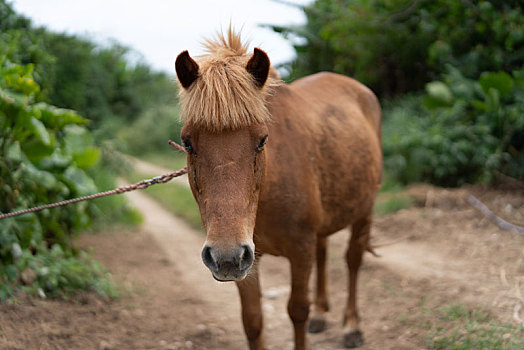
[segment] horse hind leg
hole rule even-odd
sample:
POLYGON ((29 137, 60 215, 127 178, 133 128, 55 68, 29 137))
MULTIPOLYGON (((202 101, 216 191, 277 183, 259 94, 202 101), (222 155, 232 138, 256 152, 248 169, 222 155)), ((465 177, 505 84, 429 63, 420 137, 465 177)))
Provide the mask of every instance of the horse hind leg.
POLYGON ((318 333, 324 331, 326 327, 326 320, 325 315, 328 310, 329 312, 329 303, 327 293, 327 267, 326 263, 327 247, 327 237, 318 237, 316 245, 316 283, 315 298, 313 306, 312 314, 309 321, 308 328, 308 333, 318 333))
POLYGON ((365 250, 369 250, 369 244, 371 221, 371 214, 367 217, 358 221, 352 225, 352 231, 348 248, 346 252, 346 260, 349 272, 349 279, 348 298, 346 310, 344 316, 344 345, 349 348, 360 347, 364 342, 363 337, 359 327, 359 318, 356 304, 357 292, 357 284, 358 274, 362 261, 362 257, 365 250))

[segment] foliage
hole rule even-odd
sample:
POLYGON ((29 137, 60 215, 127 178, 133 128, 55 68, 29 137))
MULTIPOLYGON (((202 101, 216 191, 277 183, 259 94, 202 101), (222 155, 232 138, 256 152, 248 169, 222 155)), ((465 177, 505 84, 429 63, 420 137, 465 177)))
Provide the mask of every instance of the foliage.
MULTIPOLYGON (((100 153, 85 125, 87 121, 71 110, 60 109, 44 103, 34 103, 34 97, 40 88, 31 77, 32 66, 15 64, 0 55, 0 199, 0 212, 6 212, 62 200, 95 192, 97 188, 93 180, 85 171, 97 164, 100 153)), ((29 214, 0 221, 0 297, 4 299, 12 294, 21 281, 21 273, 30 264, 37 264, 40 270, 54 266, 60 269, 54 275, 60 282, 47 284, 45 289, 54 294, 53 288, 75 288, 81 285, 72 277, 82 264, 85 273, 94 271, 74 257, 70 242, 70 236, 74 230, 88 227, 91 220, 93 204, 83 203, 34 214, 29 214), (48 250, 49 246, 57 246, 68 258, 61 262, 54 262, 53 258, 59 255, 48 250)))
POLYGON ((370 87, 381 96, 389 96, 422 89, 425 83, 436 78, 444 71, 447 64, 452 64, 470 78, 477 78, 481 72, 489 70, 510 72, 524 63, 524 8, 521 1, 468 1, 446 0, 429 1, 425 0, 391 0, 385 1, 353 0, 317 0, 302 9, 308 19, 306 25, 293 27, 270 26, 277 32, 294 41, 297 57, 291 65, 291 80, 323 70, 332 71, 352 76, 370 87))
MULTIPOLYGON (((90 256, 81 251, 78 257, 71 251, 64 250, 61 246, 55 244, 49 249, 33 252, 26 250, 22 251, 21 255, 16 259, 15 265, 18 270, 22 271, 21 276, 22 282, 26 285, 20 288, 29 293, 39 294, 41 297, 62 298, 67 298, 80 290, 90 290, 107 297, 114 298, 118 297, 118 292, 112 282, 110 274, 99 264, 92 260, 90 256)), ((5 299, 10 295, 4 294, 7 288, 0 288, 0 300, 5 299)))
POLYGON ((90 121, 88 127, 92 130, 104 127, 108 129, 103 137, 113 137, 116 128, 123 123, 130 123, 149 108, 176 103, 176 84, 164 73, 152 71, 147 64, 138 58, 139 54, 115 42, 103 48, 87 38, 61 33, 55 33, 43 28, 35 28, 29 19, 15 13, 5 0, 0 0, 0 34, 6 44, 0 50, 13 62, 24 64, 33 64, 35 81, 43 88, 34 98, 59 107, 73 109, 90 121), (136 64, 130 64, 130 55, 135 57, 136 64))
POLYGON ((180 136, 181 124, 178 120, 178 109, 172 106, 165 105, 154 108, 150 108, 131 124, 128 127, 124 128, 118 133, 118 137, 123 140, 126 146, 126 151, 135 155, 141 155, 148 153, 158 152, 164 154, 173 154, 173 150, 168 144, 168 140, 172 140, 180 144, 180 136))
POLYGON ((384 127, 383 144, 386 167, 395 178, 405 183, 416 181, 426 181, 445 186, 457 186, 467 182, 489 182, 500 172, 520 179, 524 179, 524 87, 524 70, 516 70, 510 75, 503 72, 484 72, 478 81, 465 78, 458 70, 449 67, 443 81, 438 81, 427 84, 427 95, 423 97, 416 96, 393 102, 384 112, 384 127))
MULTIPOLYGON (((173 81, 163 73, 154 72, 138 58, 133 65, 128 63, 132 50, 115 43, 103 48, 86 38, 51 31, 33 26, 30 20, 16 13, 5 0, 0 0, 0 212, 6 212, 62 200, 116 187, 115 174, 123 171, 122 157, 114 149, 121 146, 114 136, 123 123, 130 124, 147 110, 175 102, 176 90, 173 81)), ((81 256, 71 247, 70 236, 80 229, 91 228, 95 218, 98 225, 119 222, 134 224, 141 219, 137 211, 129 209, 123 197, 112 196, 97 200, 0 221, 0 298, 4 299, 21 288, 24 273, 31 270, 38 276, 22 289, 41 292, 51 296, 60 296, 73 290, 91 287, 107 294, 99 283, 107 284, 105 273, 86 257, 81 256)))
POLYGON ((55 61, 51 64, 37 66, 41 72, 52 79, 53 83, 48 92, 48 101, 55 105, 76 110, 85 117, 92 121, 90 128, 94 129, 111 123, 120 125, 130 123, 145 111, 158 105, 173 104, 176 100, 176 91, 174 82, 164 74, 151 71, 147 65, 140 63, 133 66, 128 63, 127 56, 131 53, 129 49, 115 43, 107 48, 96 47, 91 41, 79 37, 63 34, 48 33, 44 36, 43 43, 46 51, 53 55, 55 61))

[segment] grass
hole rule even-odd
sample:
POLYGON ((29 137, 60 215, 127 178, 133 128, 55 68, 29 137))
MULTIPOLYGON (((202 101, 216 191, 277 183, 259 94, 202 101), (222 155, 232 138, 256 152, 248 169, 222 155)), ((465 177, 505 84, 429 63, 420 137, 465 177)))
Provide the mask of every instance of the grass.
POLYGON ((186 155, 181 152, 177 150, 173 149, 168 152, 162 152, 148 153, 140 155, 139 158, 143 160, 161 167, 168 169, 180 169, 186 166, 187 161, 186 159, 186 155))
POLYGON ((402 209, 409 208, 413 203, 412 198, 403 192, 404 187, 400 183, 395 181, 390 177, 386 175, 384 178, 381 188, 377 196, 373 210, 375 214, 380 215, 390 214, 398 211, 402 209))
MULTIPOLYGON (((173 182, 163 184, 152 186, 145 190, 146 193, 154 198, 164 206, 167 210, 171 211, 178 216, 182 218, 194 228, 201 230, 202 229, 200 213, 197 205, 189 187, 173 182)), ((137 172, 129 173, 126 177, 130 182, 134 183, 152 176, 152 174, 148 174, 137 172)))
POLYGON ((378 215, 382 215, 394 213, 402 209, 409 208, 413 203, 412 198, 404 194, 394 195, 389 195, 379 194, 375 203, 374 208, 374 213, 378 215))
POLYGON ((432 324, 426 339, 426 345, 431 349, 448 349, 455 350, 478 349, 524 349, 524 327, 500 323, 493 320, 488 313, 480 310, 470 309, 460 304, 456 304, 442 307, 437 312, 437 322, 432 324))
POLYGON ((416 302, 411 294, 395 288, 383 281, 382 286, 390 292, 399 303, 405 297, 408 303, 405 307, 406 312, 399 314, 396 319, 405 328, 410 329, 424 345, 426 349, 468 350, 472 349, 481 350, 524 350, 524 326, 500 322, 486 309, 454 302, 442 304, 440 298, 431 297, 431 294, 421 296, 416 302))
MULTIPOLYGON (((97 205, 93 209, 95 217, 91 231, 102 231, 107 227, 116 225, 131 226, 138 226, 143 220, 141 213, 130 205, 123 196, 111 196, 107 197, 99 198, 92 201, 97 205)), ((116 188, 116 179, 106 169, 97 169, 97 171, 93 171, 91 176, 92 176, 100 192, 101 191, 107 191, 116 188)))

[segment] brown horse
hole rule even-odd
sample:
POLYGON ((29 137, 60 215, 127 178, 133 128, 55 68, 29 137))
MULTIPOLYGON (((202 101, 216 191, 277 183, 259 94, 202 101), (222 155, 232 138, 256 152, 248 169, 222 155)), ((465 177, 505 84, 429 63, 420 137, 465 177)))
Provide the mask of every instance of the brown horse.
POLYGON ((284 256, 290 261, 292 277, 288 311, 294 327, 296 349, 308 349, 306 334, 310 306, 308 283, 315 258, 317 263, 317 287, 309 331, 322 331, 325 325, 324 315, 329 308, 326 290, 326 236, 351 225, 352 232, 346 256, 349 273, 349 294, 344 315, 344 344, 349 347, 357 347, 363 343, 356 306, 357 276, 364 250, 368 250, 373 203, 380 181, 382 166, 380 139, 381 115, 378 101, 371 91, 353 79, 330 73, 319 73, 285 85, 279 81, 266 53, 256 48, 251 56, 239 36, 230 29, 227 38, 220 35, 216 41, 208 40, 206 44, 208 54, 194 61, 185 50, 176 59, 176 69, 181 88, 180 96, 181 112, 184 121, 181 136, 188 154, 188 172, 191 189, 199 206, 207 238, 202 251, 202 260, 217 281, 236 281, 241 299, 243 323, 250 349, 263 349, 261 296, 256 263, 263 253, 284 256))

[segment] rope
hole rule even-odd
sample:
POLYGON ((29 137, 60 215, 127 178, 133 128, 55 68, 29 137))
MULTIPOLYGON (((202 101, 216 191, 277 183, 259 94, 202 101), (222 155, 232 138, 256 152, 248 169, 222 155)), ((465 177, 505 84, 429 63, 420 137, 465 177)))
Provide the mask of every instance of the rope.
MULTIPOLYGON (((112 190, 63 201, 54 203, 7 213, 0 214, 0 220, 25 214, 67 205, 82 201, 90 200, 115 194, 119 194, 140 189, 145 189, 155 184, 161 183, 165 183, 176 177, 183 175, 187 173, 187 167, 159 176, 149 179, 141 180, 140 182, 130 185, 123 186, 112 190)), ((183 147, 170 140, 169 144, 182 152, 186 152, 183 147)))

